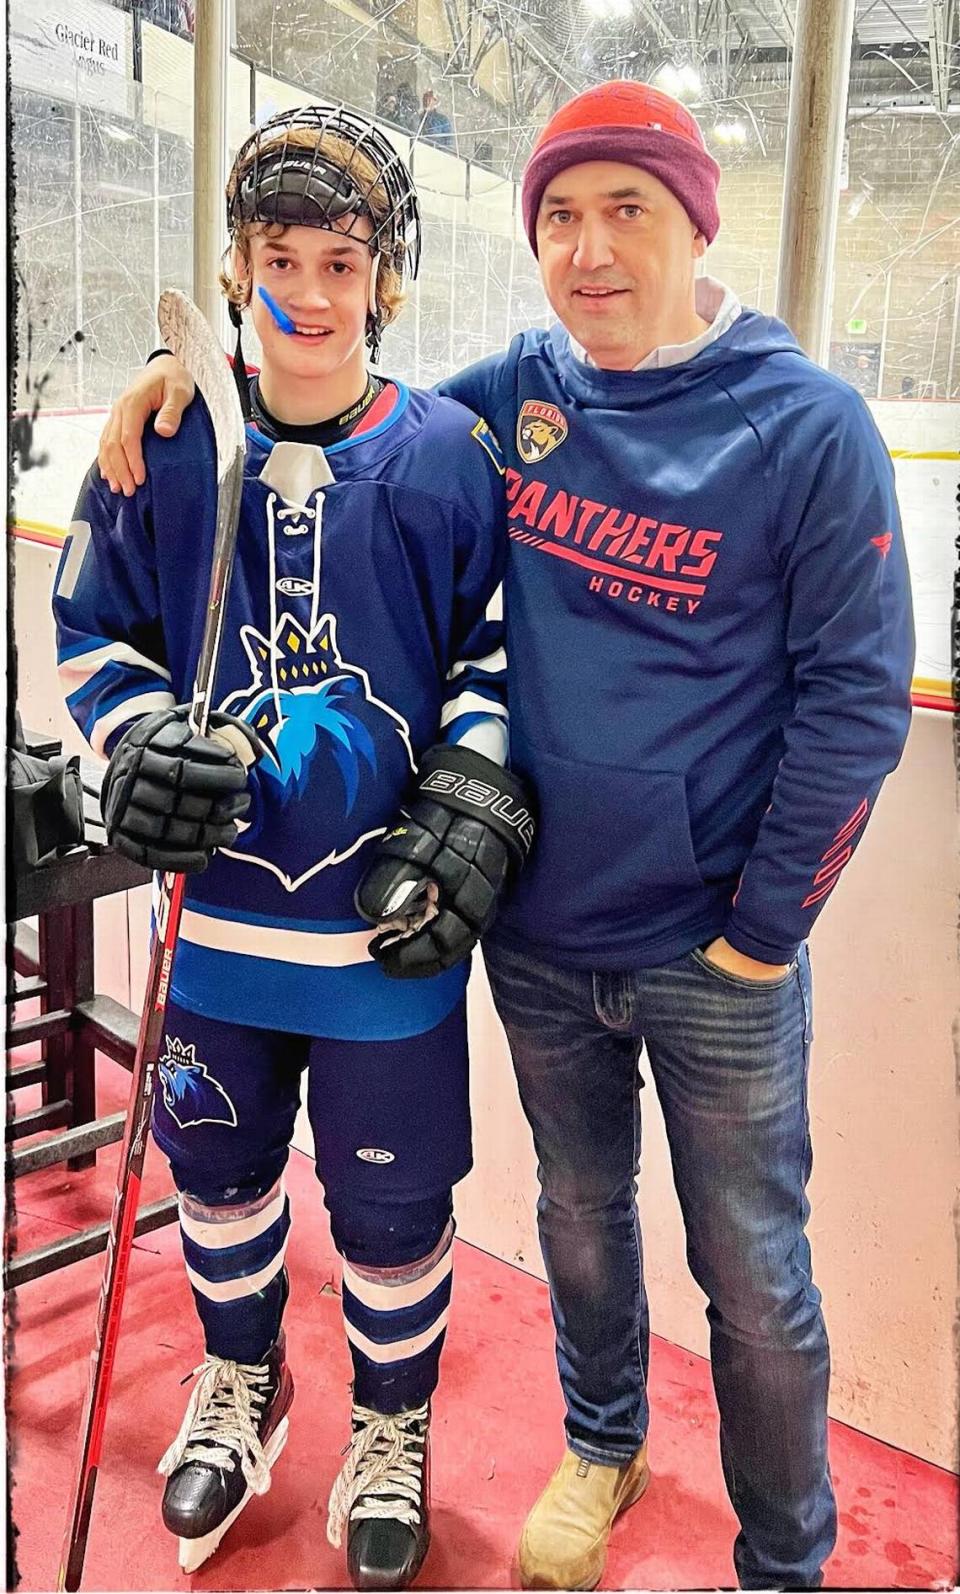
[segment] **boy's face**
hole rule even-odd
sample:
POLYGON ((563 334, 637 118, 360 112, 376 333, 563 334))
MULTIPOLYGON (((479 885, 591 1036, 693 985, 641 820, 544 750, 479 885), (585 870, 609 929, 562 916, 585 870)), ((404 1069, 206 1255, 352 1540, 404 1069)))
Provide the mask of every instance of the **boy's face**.
MULTIPOLYGON (((251 316, 263 349, 264 365, 281 377, 305 379, 328 377, 351 361, 363 360, 368 309, 371 257, 366 241, 373 235, 367 218, 347 218, 330 229, 290 225, 280 237, 270 238, 262 225, 255 228, 249 240, 252 279, 251 316), (283 333, 257 291, 261 284, 297 327, 295 333, 283 333)), ((243 263, 238 257, 235 264, 242 281, 243 263)))

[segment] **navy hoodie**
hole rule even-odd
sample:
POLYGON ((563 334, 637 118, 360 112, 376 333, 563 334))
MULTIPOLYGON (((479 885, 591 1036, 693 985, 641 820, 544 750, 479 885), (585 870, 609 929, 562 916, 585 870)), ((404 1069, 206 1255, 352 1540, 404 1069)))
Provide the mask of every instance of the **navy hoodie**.
POLYGON ((863 401, 849 386, 808 360, 781 322, 746 310, 727 332, 684 364, 634 372, 600 371, 575 357, 563 327, 521 333, 507 350, 441 384, 441 390, 487 418, 506 453, 510 555, 505 589, 512 764, 536 787, 541 817, 535 852, 500 920, 500 936, 571 966, 615 969, 663 964, 722 934, 742 953, 773 964, 792 960, 861 836, 884 777, 898 762, 908 729, 914 645, 908 573, 890 458, 863 401))

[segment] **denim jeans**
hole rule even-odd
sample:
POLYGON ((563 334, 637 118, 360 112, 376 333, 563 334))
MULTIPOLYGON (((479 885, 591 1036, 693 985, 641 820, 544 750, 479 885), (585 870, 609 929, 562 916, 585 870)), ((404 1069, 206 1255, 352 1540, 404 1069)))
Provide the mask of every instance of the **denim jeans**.
POLYGON ((691 1271, 708 1298, 712 1372, 721 1420, 721 1456, 726 1485, 740 1524, 733 1555, 743 1588, 815 1588, 836 1536, 836 1508, 827 1459, 828 1344, 804 1228, 809 1212, 805 1191, 812 1164, 806 1089, 811 1023, 810 969, 806 947, 786 975, 765 985, 719 971, 696 950, 663 967, 608 973, 558 968, 492 936, 483 947, 493 995, 511 1047, 524 1110, 532 1128, 540 1167, 539 1231, 552 1299, 569 1448, 586 1459, 617 1466, 631 1457, 646 1438, 649 1414, 646 1385, 649 1327, 636 1196, 641 1126, 639 1052, 644 1043, 665 1122, 691 1271))

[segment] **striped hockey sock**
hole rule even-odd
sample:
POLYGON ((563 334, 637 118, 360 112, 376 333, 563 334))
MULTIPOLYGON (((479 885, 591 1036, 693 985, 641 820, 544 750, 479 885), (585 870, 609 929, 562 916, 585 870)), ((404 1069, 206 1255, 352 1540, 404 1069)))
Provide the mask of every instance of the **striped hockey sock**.
POLYGON ((269 1192, 242 1205, 208 1206, 182 1190, 179 1199, 181 1236, 186 1269, 204 1331, 207 1352, 222 1358, 250 1364, 260 1363, 277 1338, 287 1291, 284 1258, 290 1222, 289 1204, 281 1179, 269 1192))
POLYGON ((452 1222, 448 1224, 440 1240, 428 1257, 390 1269, 361 1266, 344 1258, 342 1303, 346 1330, 354 1366, 354 1403, 384 1413, 395 1413, 424 1405, 436 1387, 440 1354, 446 1330, 452 1283, 452 1222))

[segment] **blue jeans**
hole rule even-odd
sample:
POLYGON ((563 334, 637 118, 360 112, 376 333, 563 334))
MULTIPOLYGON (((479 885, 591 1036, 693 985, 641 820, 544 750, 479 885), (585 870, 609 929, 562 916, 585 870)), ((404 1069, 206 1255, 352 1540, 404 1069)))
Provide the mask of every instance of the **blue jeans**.
POLYGON ((806 1091, 811 1025, 810 967, 806 947, 785 977, 765 985, 725 974, 694 951, 663 967, 605 974, 557 968, 492 936, 483 947, 493 995, 511 1047, 524 1110, 532 1128, 539 1161, 539 1231, 551 1294, 569 1448, 586 1459, 616 1466, 631 1458, 646 1437, 649 1415, 646 1385, 649 1327, 636 1196, 641 1127, 639 1053, 644 1042, 666 1126, 691 1271, 708 1298, 712 1372, 721 1420, 721 1456, 726 1485, 741 1526, 733 1551, 741 1588, 815 1588, 836 1536, 836 1508, 827 1459, 828 1344, 805 1232, 811 1153, 806 1091))

